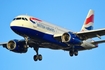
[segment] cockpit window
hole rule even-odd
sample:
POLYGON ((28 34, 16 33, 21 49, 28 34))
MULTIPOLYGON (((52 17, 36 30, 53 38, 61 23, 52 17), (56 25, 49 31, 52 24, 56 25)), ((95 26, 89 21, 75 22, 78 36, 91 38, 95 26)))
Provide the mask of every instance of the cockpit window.
POLYGON ((22 18, 22 20, 25 20, 25 18, 22 18))
POLYGON ((16 18, 16 20, 21 20, 21 18, 16 18))
POLYGON ((15 20, 17 18, 12 19, 15 20))
POLYGON ((29 20, 27 18, 23 18, 27 21, 29 20))
POLYGON ((18 17, 13 19, 14 20, 23 20, 28 21, 28 19, 23 17, 18 17))

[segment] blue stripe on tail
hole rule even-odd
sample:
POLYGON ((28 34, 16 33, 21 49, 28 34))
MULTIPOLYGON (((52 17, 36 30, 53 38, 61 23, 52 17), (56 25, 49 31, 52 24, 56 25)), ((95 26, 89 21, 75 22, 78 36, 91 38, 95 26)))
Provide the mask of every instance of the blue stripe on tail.
POLYGON ((85 27, 85 29, 89 30, 93 30, 93 26, 88 26, 90 27, 85 27))

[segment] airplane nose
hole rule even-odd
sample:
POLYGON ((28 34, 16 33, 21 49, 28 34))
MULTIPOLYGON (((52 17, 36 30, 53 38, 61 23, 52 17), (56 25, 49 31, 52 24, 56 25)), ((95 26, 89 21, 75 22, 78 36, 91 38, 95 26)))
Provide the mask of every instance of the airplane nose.
POLYGON ((14 25, 13 20, 10 24, 10 27, 14 25))
POLYGON ((15 26, 22 26, 23 25, 21 21, 13 21, 10 23, 10 27, 15 26))
POLYGON ((10 28, 16 33, 18 33, 22 30, 20 29, 19 28, 19 27, 23 27, 23 22, 18 20, 19 21, 15 20, 17 21, 12 21, 10 24, 10 28))

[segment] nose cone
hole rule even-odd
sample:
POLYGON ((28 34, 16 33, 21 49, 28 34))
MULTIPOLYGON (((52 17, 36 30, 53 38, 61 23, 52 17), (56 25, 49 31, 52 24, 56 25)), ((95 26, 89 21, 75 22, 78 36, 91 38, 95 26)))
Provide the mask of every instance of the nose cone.
POLYGON ((22 26, 23 25, 21 21, 13 21, 10 23, 10 27, 17 26, 22 26))
POLYGON ((10 24, 10 27, 15 26, 16 26, 16 22, 12 21, 10 24))
POLYGON ((23 26, 22 21, 18 21, 20 20, 16 21, 12 21, 10 24, 10 28, 16 33, 19 34, 21 31, 21 27, 23 26))
POLYGON ((23 27, 23 23, 25 23, 21 20, 15 20, 11 22, 10 25, 10 26, 13 31, 17 31, 18 29, 16 28, 23 27))

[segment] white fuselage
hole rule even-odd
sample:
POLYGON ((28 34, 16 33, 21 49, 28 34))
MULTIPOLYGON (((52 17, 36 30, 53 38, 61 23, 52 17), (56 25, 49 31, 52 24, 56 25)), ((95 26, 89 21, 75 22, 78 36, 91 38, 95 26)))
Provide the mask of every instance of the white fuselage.
POLYGON ((28 28, 36 30, 44 33, 53 35, 56 34, 61 34, 65 32, 66 32, 70 31, 63 28, 59 27, 49 23, 38 19, 38 21, 35 17, 36 20, 32 19, 33 22, 30 21, 30 18, 35 18, 30 16, 25 15, 21 15, 16 17, 17 18, 23 18, 21 17, 25 18, 23 17, 27 18, 27 22, 26 20, 21 20, 23 19, 20 20, 16 19, 11 22, 10 26, 16 26, 28 28), (35 23, 34 24, 34 22, 35 22, 35 23))
MULTIPOLYGON (((15 18, 14 19, 11 23, 10 26, 11 26, 13 31, 14 31, 20 35, 24 37, 32 37, 33 36, 34 38, 34 35, 37 39, 37 36, 40 38, 44 37, 42 38, 50 42, 47 43, 51 42, 50 43, 50 44, 48 45, 40 45, 43 46, 48 46, 49 49, 49 46, 52 46, 50 45, 51 43, 53 46, 58 46, 57 49, 59 48, 60 50, 62 46, 67 46, 62 48, 65 48, 63 49, 68 48, 68 45, 57 41, 54 39, 54 35, 61 35, 66 32, 72 32, 69 30, 67 30, 63 28, 59 27, 44 21, 38 19, 31 16, 23 15, 19 15, 21 16, 18 16, 15 18), (12 28, 15 27, 14 29, 12 28), (60 44, 60 49, 59 47, 60 44), (46 35, 43 35, 44 34, 46 35)), ((91 44, 89 44, 89 46, 87 41, 84 41, 83 44, 82 44, 79 46, 77 47, 81 47, 81 46, 86 49, 89 49, 96 47, 95 46, 91 44), (86 47, 88 46, 88 48, 86 47)), ((55 48, 53 47, 55 49, 57 48, 55 47, 55 48)))

